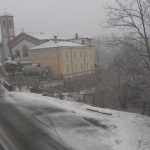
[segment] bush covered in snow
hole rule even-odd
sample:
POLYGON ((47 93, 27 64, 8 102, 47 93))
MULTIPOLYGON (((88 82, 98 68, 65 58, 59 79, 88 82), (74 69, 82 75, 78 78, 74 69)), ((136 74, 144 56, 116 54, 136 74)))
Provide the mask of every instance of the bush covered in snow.
POLYGON ((9 57, 5 59, 4 64, 5 71, 11 74, 11 75, 15 75, 13 74, 19 69, 18 62, 16 59, 9 57))
POLYGON ((40 69, 36 66, 25 66, 22 71, 23 71, 23 75, 26 76, 40 76, 41 74, 41 73, 40 69))

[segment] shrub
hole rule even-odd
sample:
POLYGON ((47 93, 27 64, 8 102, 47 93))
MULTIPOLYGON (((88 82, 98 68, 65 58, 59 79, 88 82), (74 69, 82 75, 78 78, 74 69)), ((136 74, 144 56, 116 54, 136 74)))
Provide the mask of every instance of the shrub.
POLYGON ((22 71, 24 76, 40 76, 41 74, 41 73, 40 69, 36 66, 25 66, 22 71))

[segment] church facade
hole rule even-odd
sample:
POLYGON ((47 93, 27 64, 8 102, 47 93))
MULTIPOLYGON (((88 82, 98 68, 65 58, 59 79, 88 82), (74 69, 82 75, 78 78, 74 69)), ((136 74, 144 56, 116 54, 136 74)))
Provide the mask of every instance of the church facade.
POLYGON ((44 43, 52 39, 47 35, 42 34, 44 33, 34 34, 21 32, 19 35, 15 36, 15 32, 14 25, 13 16, 10 14, 6 12, 0 16, 0 21, 1 31, 2 41, 0 44, 0 48, 2 61, 6 60, 4 59, 10 57, 14 55, 16 55, 20 58, 20 62, 23 64, 31 64, 31 56, 29 50, 29 49, 44 43))

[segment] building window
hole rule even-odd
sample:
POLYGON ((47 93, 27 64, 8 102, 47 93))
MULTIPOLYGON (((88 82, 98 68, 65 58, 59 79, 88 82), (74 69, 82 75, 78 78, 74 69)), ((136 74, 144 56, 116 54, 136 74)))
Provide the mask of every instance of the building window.
POLYGON ((67 64, 67 71, 69 71, 69 64, 67 64))
POLYGON ((45 59, 49 58, 47 57, 47 53, 45 51, 43 54, 44 59, 45 59))
POLYGON ((28 57, 29 56, 28 52, 28 48, 29 47, 25 46, 22 48, 23 56, 24 57, 28 57))
POLYGON ((80 51, 80 57, 82 57, 82 51, 80 51))
POLYGON ((92 58, 92 55, 90 55, 90 58, 92 58))
POLYGON ((88 68, 88 61, 87 63, 87 70, 88 68))
POLYGON ((66 51, 66 58, 68 58, 68 51, 66 51))
POLYGON ((75 70, 77 70, 77 66, 75 62, 75 70))
POLYGON ((87 50, 86 52, 86 58, 87 56, 87 50))
POLYGON ((12 19, 9 19, 9 26, 12 26, 12 19))
POLYGON ((74 50, 74 58, 76 58, 76 52, 74 50))
POLYGON ((81 69, 83 69, 83 64, 81 62, 81 69))
POLYGON ((6 20, 4 18, 2 22, 3 26, 3 28, 6 24, 6 20))
POLYGON ((38 60, 38 55, 39 54, 35 53, 35 60, 38 60))
POLYGON ((85 45, 85 40, 82 40, 82 45, 85 45))

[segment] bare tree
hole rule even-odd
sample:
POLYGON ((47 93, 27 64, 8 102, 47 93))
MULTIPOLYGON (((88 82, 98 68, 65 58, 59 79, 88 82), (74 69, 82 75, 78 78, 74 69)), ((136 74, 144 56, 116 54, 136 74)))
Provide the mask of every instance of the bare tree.
POLYGON ((150 52, 149 39, 149 35, 150 15, 150 2, 147 0, 128 0, 124 1, 120 0, 116 0, 116 2, 117 6, 115 7, 109 6, 109 5, 104 8, 107 10, 108 10, 105 28, 111 28, 111 27, 115 28, 119 28, 121 31, 125 31, 125 35, 122 37, 121 37, 114 35, 113 34, 112 39, 109 39, 109 43, 113 44, 114 46, 119 45, 125 45, 129 46, 133 49, 137 51, 140 56, 142 57, 143 61, 144 64, 149 71, 150 71, 150 52), (137 43, 141 43, 139 44, 143 47, 142 48, 137 46, 137 43))

